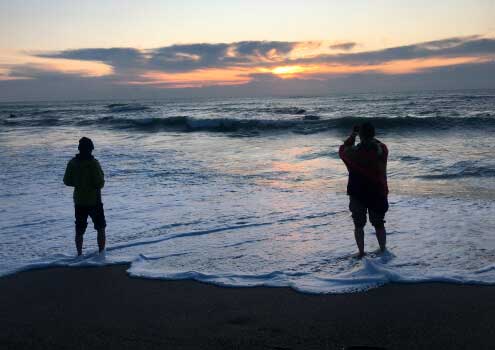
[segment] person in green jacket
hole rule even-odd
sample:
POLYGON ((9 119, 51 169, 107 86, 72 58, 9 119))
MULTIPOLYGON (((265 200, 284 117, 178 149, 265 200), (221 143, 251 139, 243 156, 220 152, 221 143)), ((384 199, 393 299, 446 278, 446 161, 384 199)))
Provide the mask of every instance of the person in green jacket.
POLYGON ((101 196, 101 190, 104 185, 104 174, 98 161, 91 155, 94 148, 92 140, 86 137, 82 137, 79 141, 78 151, 80 152, 68 162, 63 181, 66 186, 74 187, 73 195, 75 211, 75 242, 78 256, 82 255, 83 237, 87 227, 87 219, 90 215, 97 233, 97 241, 100 254, 105 250, 105 231, 106 223, 101 196))

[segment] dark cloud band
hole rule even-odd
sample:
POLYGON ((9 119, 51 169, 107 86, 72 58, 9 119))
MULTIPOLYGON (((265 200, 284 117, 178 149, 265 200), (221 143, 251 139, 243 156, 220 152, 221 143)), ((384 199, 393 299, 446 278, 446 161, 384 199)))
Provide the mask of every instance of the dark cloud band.
MULTIPOLYGON (((147 50, 140 50, 132 48, 94 48, 71 50, 39 54, 35 56, 47 58, 60 58, 103 62, 113 67, 115 74, 124 74, 134 70, 143 71, 150 70, 168 72, 185 72, 209 68, 218 68, 264 66, 311 63, 332 64, 378 64, 396 60, 416 59, 438 57, 475 56, 495 54, 495 39, 480 38, 476 37, 452 38, 366 52, 331 54, 324 54, 302 59, 291 59, 290 55, 295 48, 305 43, 301 42, 265 41, 247 41, 231 43, 174 45, 147 50)), ((355 47, 356 43, 348 42, 331 45, 330 48, 347 51, 355 47)))
POLYGON ((111 65, 117 73, 131 69, 156 70, 167 72, 183 72, 208 68, 222 68, 232 66, 251 66, 258 65, 262 62, 276 62, 283 61, 299 42, 263 41, 243 41, 243 42, 211 44, 204 43, 184 45, 175 45, 142 51, 132 48, 94 48, 71 50, 38 54, 37 57, 98 61, 111 65))

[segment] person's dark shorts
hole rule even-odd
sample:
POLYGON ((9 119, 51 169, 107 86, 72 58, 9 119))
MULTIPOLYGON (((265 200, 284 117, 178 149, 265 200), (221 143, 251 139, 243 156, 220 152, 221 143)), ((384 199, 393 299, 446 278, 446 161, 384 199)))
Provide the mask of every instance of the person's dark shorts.
POLYGON ((76 229, 81 231, 86 229, 88 216, 90 216, 92 220, 94 225, 94 229, 98 231, 98 230, 106 228, 106 222, 104 213, 103 204, 99 204, 95 206, 85 206, 75 205, 75 221, 76 229))
POLYGON ((354 223, 356 227, 364 227, 366 223, 367 219, 367 212, 371 223, 375 228, 384 228, 385 219, 385 214, 388 210, 388 201, 386 197, 379 197, 371 199, 365 200, 350 196, 349 208, 351 212, 354 223))

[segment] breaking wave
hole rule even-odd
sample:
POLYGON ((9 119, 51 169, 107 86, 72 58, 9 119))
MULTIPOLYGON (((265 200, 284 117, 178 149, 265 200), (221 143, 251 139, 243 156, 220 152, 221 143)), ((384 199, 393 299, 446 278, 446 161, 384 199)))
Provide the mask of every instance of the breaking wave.
MULTIPOLYGON (((288 119, 250 119, 228 118, 197 118, 186 116, 133 118, 129 118, 122 116, 103 115, 96 118, 56 118, 47 116, 43 118, 5 118, 1 119, 1 125, 25 127, 34 126, 38 127, 63 126, 104 126, 110 128, 150 132, 167 131, 193 132, 197 131, 212 132, 246 132, 285 131, 308 134, 333 130, 340 131, 347 131, 354 125, 368 121, 372 121, 377 128, 383 130, 415 131, 444 130, 456 128, 469 129, 486 128, 495 128, 495 116, 488 113, 464 118, 460 117, 345 117, 327 119, 314 115, 303 115, 288 119)), ((138 106, 123 105, 119 104, 111 108, 128 111, 138 106)), ((138 108, 150 108, 144 106, 138 108)))
POLYGON ((433 117, 429 118, 411 117, 384 118, 346 117, 330 119, 319 119, 314 116, 283 120, 279 119, 249 119, 219 118, 194 118, 186 116, 178 116, 176 117, 132 119, 110 117, 99 119, 96 123, 102 123, 116 128, 129 129, 136 129, 142 131, 164 131, 169 130, 189 132, 200 131, 218 132, 261 131, 289 131, 305 133, 314 133, 332 130, 349 130, 354 125, 371 120, 378 129, 448 129, 456 127, 468 128, 489 127, 495 127, 495 117, 452 118, 446 117, 433 117))

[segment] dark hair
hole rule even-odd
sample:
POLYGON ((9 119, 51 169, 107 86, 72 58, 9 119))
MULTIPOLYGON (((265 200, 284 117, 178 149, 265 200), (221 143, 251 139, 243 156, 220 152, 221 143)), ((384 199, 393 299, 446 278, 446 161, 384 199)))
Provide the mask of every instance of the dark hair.
POLYGON ((91 153, 94 148, 94 144, 93 144, 92 140, 86 137, 82 137, 79 141, 79 143, 78 150, 83 153, 91 153))
POLYGON ((366 122, 362 124, 361 125, 359 129, 359 135, 361 139, 365 139, 367 140, 372 139, 375 135, 375 129, 371 122, 366 122))

